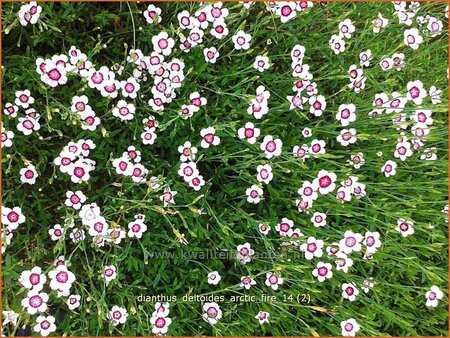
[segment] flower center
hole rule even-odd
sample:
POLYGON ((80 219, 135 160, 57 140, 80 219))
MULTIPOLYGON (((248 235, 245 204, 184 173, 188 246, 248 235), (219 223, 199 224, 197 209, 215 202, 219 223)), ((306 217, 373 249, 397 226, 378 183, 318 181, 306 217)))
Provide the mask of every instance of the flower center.
POLYGON ((38 295, 33 295, 35 296, 30 297, 29 302, 30 306, 32 306, 34 308, 39 308, 43 303, 43 302, 42 298, 38 295))
POLYGON ((215 318, 218 314, 218 310, 213 307, 209 307, 207 310, 207 314, 209 318, 215 318))
POLYGON ((332 181, 330 177, 327 175, 324 176, 319 179, 319 186, 322 188, 326 188, 331 185, 332 181))
POLYGON ((155 321, 155 325, 157 328, 161 328, 165 327, 166 323, 165 319, 161 317, 160 317, 155 321))
POLYGON ((346 238, 345 242, 346 246, 351 247, 353 247, 356 243, 356 239, 353 237, 349 237, 347 238, 346 238))
POLYGON ((60 283, 66 283, 68 280, 68 273, 64 271, 60 271, 56 276, 56 280, 60 283))
POLYGON ((191 176, 193 173, 194 172, 192 168, 188 166, 187 167, 183 169, 183 171, 184 175, 189 176, 191 176))
POLYGON ((38 285, 40 282, 40 275, 35 273, 32 273, 29 278, 30 283, 33 285, 38 285))
POLYGON ((79 178, 83 177, 85 173, 85 170, 84 169, 80 167, 76 167, 74 170, 74 175, 79 178))
POLYGON ((40 325, 42 329, 46 330, 51 326, 50 322, 49 322, 46 320, 44 320, 40 325))
POLYGON ((415 86, 413 87, 409 90, 409 92, 410 94, 413 99, 417 98, 418 96, 419 98, 420 93, 419 89, 415 86))
POLYGON ((162 49, 166 49, 168 46, 168 40, 164 38, 158 41, 158 46, 162 49))
POLYGON ((205 141, 210 144, 214 141, 214 135, 211 133, 209 133, 205 135, 204 138, 205 141))
POLYGON ((277 284, 278 282, 278 277, 274 275, 271 275, 269 278, 269 282, 272 284, 277 284))
POLYGON ((131 83, 127 83, 125 86, 125 89, 127 93, 131 93, 135 90, 135 86, 131 83))
POLYGON ((34 172, 31 170, 27 170, 24 175, 26 179, 27 178, 28 179, 32 179, 34 176, 34 172))
POLYGON ((314 243, 309 243, 307 246, 307 251, 312 253, 316 251, 317 247, 318 246, 314 243))
POLYGON ((270 152, 274 152, 276 149, 276 145, 274 141, 269 141, 266 145, 265 150, 266 148, 266 151, 270 152))
POLYGON ((322 267, 318 268, 318 274, 321 276, 326 276, 328 272, 328 269, 325 267, 322 267))
POLYGON ((99 84, 103 82, 104 78, 103 74, 99 72, 95 72, 92 76, 91 79, 95 84, 99 84))
POLYGON ((48 75, 52 80, 56 81, 60 79, 62 75, 61 74, 57 69, 51 69, 53 70, 49 71, 48 75))
POLYGON ((286 5, 287 6, 283 6, 281 10, 281 14, 284 16, 289 16, 292 12, 292 11, 291 7, 286 5))
POLYGON ((18 213, 14 212, 15 211, 11 211, 8 215, 7 217, 10 222, 17 222, 19 218, 19 217, 18 213))
POLYGON ((250 128, 245 128, 244 134, 246 138, 252 138, 254 135, 254 129, 250 128))

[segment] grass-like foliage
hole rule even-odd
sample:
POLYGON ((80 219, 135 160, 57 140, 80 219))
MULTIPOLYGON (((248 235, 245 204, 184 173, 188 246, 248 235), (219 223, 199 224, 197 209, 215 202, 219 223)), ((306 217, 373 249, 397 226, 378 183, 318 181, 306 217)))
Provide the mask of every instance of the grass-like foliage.
POLYGON ((3 335, 166 335, 373 336, 447 335, 448 249, 447 229, 448 13, 445 2, 379 3, 361 2, 153 3, 42 3, 2 3, 2 217, 3 335))

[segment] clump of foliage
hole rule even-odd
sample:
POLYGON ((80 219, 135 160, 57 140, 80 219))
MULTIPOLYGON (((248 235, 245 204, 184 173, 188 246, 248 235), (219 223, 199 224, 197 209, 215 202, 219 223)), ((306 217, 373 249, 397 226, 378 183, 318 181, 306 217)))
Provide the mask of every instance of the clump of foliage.
POLYGON ((3 333, 7 335, 222 335, 312 336, 447 335, 448 324, 447 135, 448 115, 448 7, 442 3, 300 2, 252 3, 74 3, 6 3, 2 5, 2 219, 3 333))

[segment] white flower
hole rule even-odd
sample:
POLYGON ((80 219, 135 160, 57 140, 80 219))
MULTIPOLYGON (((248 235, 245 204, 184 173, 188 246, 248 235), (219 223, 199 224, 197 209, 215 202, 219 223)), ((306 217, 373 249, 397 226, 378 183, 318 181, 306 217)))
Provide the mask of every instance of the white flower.
POLYGON ((312 273, 314 277, 317 277, 318 281, 321 282, 325 281, 325 279, 327 279, 332 278, 333 274, 332 272, 332 268, 331 264, 328 263, 318 262, 315 269, 314 269, 312 273))
POLYGON ((353 32, 354 33, 355 31, 355 27, 350 19, 346 19, 341 22, 340 22, 338 26, 339 28, 339 35, 343 38, 347 38, 347 39, 351 38, 353 32))
POLYGON ((152 333, 156 335, 165 335, 167 332, 172 322, 171 318, 158 314, 156 315, 151 317, 149 322, 153 325, 152 329, 152 333))
POLYGON ((348 129, 345 129, 341 130, 340 134, 336 137, 336 140, 343 146, 347 146, 356 142, 357 140, 356 133, 356 129, 352 128, 348 129))
POLYGON ((309 99, 310 109, 310 113, 317 117, 321 116, 326 108, 326 104, 325 97, 321 95, 317 95, 319 96, 311 96, 309 99))
POLYGON ((363 242, 366 246, 367 250, 367 252, 371 253, 375 253, 379 247, 381 247, 382 244, 380 240, 380 236, 379 232, 372 232, 368 231, 365 233, 365 237, 363 242))
POLYGON ((434 285, 429 289, 431 290, 427 291, 425 296, 427 300, 426 302, 426 306, 429 307, 436 307, 441 299, 442 299, 444 294, 443 293, 436 285, 434 285))
POLYGON ((52 270, 47 274, 50 279, 50 288, 53 290, 62 290, 60 291, 70 290, 73 283, 76 279, 75 275, 70 271, 69 271, 65 265, 60 265, 52 270))
POLYGON ((375 33, 379 33, 381 29, 385 28, 386 27, 388 23, 388 19, 384 18, 381 13, 378 13, 378 15, 377 19, 373 20, 373 26, 374 24, 373 31, 375 33))
POLYGON ((241 287, 247 290, 251 288, 251 286, 256 285, 256 281, 252 278, 248 276, 244 276, 240 278, 242 279, 241 280, 240 287, 241 287))
POLYGON ((22 212, 21 208, 20 207, 16 207, 10 208, 2 206, 1 208, 2 214, 2 218, 1 220, 3 225, 8 227, 10 230, 14 230, 18 228, 19 225, 25 222, 26 218, 22 212))
POLYGON ((435 86, 431 86, 429 90, 429 95, 431 99, 432 104, 438 104, 442 102, 441 97, 442 91, 436 88, 435 86))
POLYGON ((362 52, 361 52, 359 56, 360 59, 360 63, 361 67, 368 67, 370 66, 370 62, 373 58, 372 53, 370 49, 367 50, 362 52))
POLYGON ((360 325, 352 318, 349 319, 341 322, 342 335, 345 336, 355 336, 355 335, 360 329, 360 325))
POLYGON ((37 313, 41 313, 46 311, 48 307, 47 302, 49 298, 47 294, 47 293, 42 292, 42 294, 35 290, 30 290, 27 294, 26 298, 22 299, 21 304, 21 305, 27 309, 27 313, 31 315, 33 315, 37 313))
POLYGON ((311 260, 315 257, 322 257, 323 253, 323 250, 322 250, 324 243, 322 240, 319 240, 314 237, 308 237, 307 242, 300 245, 300 250, 304 253, 305 257, 307 260, 311 260))
POLYGON ((384 57, 380 62, 379 64, 382 70, 385 71, 386 71, 393 68, 394 67, 394 63, 393 59, 392 59, 388 57, 384 57))
POLYGON ((266 225, 267 224, 260 223, 258 226, 258 228, 261 234, 267 235, 271 229, 270 226, 266 225))
POLYGON ((248 34, 241 30, 239 30, 236 34, 232 36, 232 40, 234 44, 234 48, 237 50, 246 50, 250 48, 250 42, 252 38, 250 34, 248 34))
POLYGON ((28 4, 22 5, 19 10, 18 15, 19 21, 22 26, 27 26, 29 22, 32 25, 36 24, 39 18, 42 11, 42 7, 38 5, 37 6, 37 2, 33 1, 28 4))
POLYGON ((434 148, 428 148, 424 149, 423 153, 422 154, 420 157, 421 160, 431 161, 435 161, 437 159, 437 155, 436 153, 437 149, 433 147, 434 148))
POLYGON ((353 260, 344 253, 338 249, 338 251, 335 255, 337 259, 335 261, 336 265, 336 269, 339 271, 344 271, 342 272, 347 273, 348 272, 348 268, 352 266, 353 264, 353 260))
POLYGON ((187 10, 183 10, 185 11, 182 11, 177 14, 177 18, 179 23, 180 28, 185 29, 192 29, 196 26, 198 25, 198 20, 190 15, 190 14, 187 10))
POLYGON ((332 36, 329 41, 329 45, 330 47, 336 55, 342 53, 344 50, 345 52, 345 42, 340 35, 332 35, 332 36))
POLYGON ((246 189, 247 201, 247 202, 257 204, 259 203, 263 194, 263 190, 259 187, 256 185, 252 185, 251 187, 246 189))
POLYGON ((354 104, 341 104, 338 109, 338 113, 336 115, 336 120, 340 121, 341 125, 345 127, 356 120, 356 116, 355 112, 356 108, 354 104))
POLYGON ((217 59, 219 56, 220 55, 218 51, 215 47, 210 47, 212 48, 205 48, 203 51, 204 57, 206 62, 212 63, 212 64, 216 63, 217 59))
POLYGON ((25 117, 22 117, 18 118, 19 122, 17 126, 17 130, 21 131, 24 135, 29 135, 34 131, 36 131, 40 129, 40 124, 37 119, 35 119, 29 116, 25 117))
POLYGON ((220 282, 221 278, 220 274, 216 271, 214 271, 209 273, 208 274, 208 284, 215 285, 216 285, 220 282))
POLYGON ((387 160, 383 166, 382 165, 381 172, 387 177, 393 176, 396 174, 396 170, 397 166, 396 162, 389 160, 388 161, 387 160))
POLYGON ((155 305, 155 310, 152 314, 153 317, 166 317, 169 315, 170 311, 170 306, 168 302, 160 303, 162 302, 157 302, 155 305))
POLYGON ((314 179, 313 184, 314 186, 318 187, 318 191, 323 195, 327 194, 335 189, 336 174, 332 172, 329 172, 325 170, 321 170, 318 174, 317 178, 314 179))
POLYGON ((201 138, 202 136, 201 147, 204 148, 209 148, 211 144, 212 145, 216 146, 220 144, 220 138, 215 135, 216 131, 214 127, 207 127, 209 128, 202 129, 200 133, 201 138))
POLYGON ((149 128, 147 126, 141 134, 142 143, 145 145, 153 145, 157 137, 157 135, 154 131, 154 128, 151 129, 149 128))
POLYGON ((199 172, 198 170, 195 162, 184 162, 186 163, 181 163, 180 168, 177 173, 188 183, 194 178, 199 176, 199 172))
POLYGON ((273 175, 271 166, 268 164, 264 164, 266 165, 258 165, 257 168, 257 179, 259 182, 263 182, 268 185, 273 178, 273 175))
POLYGON ((259 128, 255 128, 254 124, 251 122, 247 122, 244 127, 239 129, 238 131, 238 135, 239 139, 246 139, 250 144, 254 144, 256 142, 256 138, 260 136, 260 130, 259 128))
POLYGON ((395 158, 399 158, 401 161, 405 161, 408 157, 412 156, 411 144, 410 143, 406 141, 402 141, 402 142, 397 143, 395 153, 394 151, 394 156, 395 158))
POLYGON ((21 175, 20 179, 22 183, 27 183, 31 185, 35 184, 36 180, 38 176, 37 172, 34 166, 35 165, 29 164, 26 168, 22 168, 19 173, 21 175))
POLYGON ((85 231, 82 229, 74 228, 70 234, 69 236, 75 244, 76 243, 77 243, 84 240, 85 238, 85 231))
POLYGON ((270 315, 268 312, 260 311, 259 311, 255 318, 258 319, 260 325, 265 324, 263 323, 268 323, 269 321, 268 319, 270 315))
POLYGON ((423 100, 423 98, 427 96, 427 92, 424 88, 422 82, 418 80, 414 81, 412 81, 408 82, 407 87, 407 94, 406 98, 409 100, 414 102, 414 104, 418 105, 422 104, 423 100))
POLYGON ((277 3, 277 7, 275 9, 275 14, 279 16, 280 16, 282 24, 296 17, 297 13, 296 14, 296 9, 297 5, 296 2, 281 1, 277 3))
POLYGON ((66 303, 67 304, 69 309, 72 310, 73 310, 79 307, 80 306, 80 302, 81 296, 79 295, 70 295, 67 300, 66 303))
POLYGON ((34 332, 38 332, 40 336, 47 336, 51 333, 56 331, 55 319, 54 317, 49 315, 50 316, 38 316, 36 319, 36 323, 33 327, 34 332))
POLYGON ((103 275, 106 282, 107 283, 108 283, 113 280, 116 279, 117 275, 117 270, 116 266, 112 265, 108 266, 108 265, 104 267, 104 270, 103 275))
POLYGON ((127 311, 125 308, 114 305, 107 315, 107 318, 111 321, 114 326, 116 326, 120 324, 124 324, 126 322, 128 315, 127 311))
POLYGON ((145 18, 147 22, 147 23, 152 24, 156 21, 156 23, 160 23, 162 19, 161 14, 161 9, 157 7, 152 4, 151 3, 143 13, 143 15, 145 18))
POLYGON ((362 246, 361 247, 361 242, 363 238, 361 234, 357 233, 352 233, 354 232, 350 230, 346 230, 344 234, 344 238, 340 240, 339 245, 339 249, 343 252, 347 254, 349 254, 353 252, 357 252, 361 250, 362 246))
POLYGON ((342 296, 344 299, 348 299, 349 301, 353 302, 359 294, 359 291, 354 283, 346 283, 342 284, 342 296))
POLYGON ((14 326, 17 326, 17 321, 19 317, 19 314, 11 310, 10 311, 4 310, 2 312, 4 320, 3 321, 2 326, 4 326, 10 323, 14 326))
POLYGON ((47 280, 47 278, 40 267, 34 267, 30 270, 27 270, 22 272, 19 278, 19 283, 24 287, 28 289, 31 289, 35 291, 40 291, 44 288, 43 287, 47 280))
POLYGON ((266 275, 266 278, 265 285, 270 287, 274 290, 276 290, 280 287, 278 286, 281 285, 284 283, 284 279, 281 277, 274 274, 270 272, 269 271, 266 275))
POLYGON ((202 308, 204 313, 203 312, 202 318, 210 324, 213 325, 217 324, 217 323, 222 317, 222 312, 218 304, 214 302, 210 302, 212 303, 205 303, 202 308))
POLYGON ((173 46, 174 46, 175 42, 172 38, 169 38, 168 33, 163 31, 156 35, 151 38, 152 43, 153 47, 153 51, 165 55, 163 56, 167 56, 171 54, 173 46))
POLYGON ((251 261, 251 257, 253 256, 254 252, 254 251, 251 247, 250 243, 245 243, 245 244, 237 246, 237 258, 241 263, 245 264, 251 261))
POLYGON ((224 20, 222 19, 218 20, 215 20, 213 23, 213 27, 210 31, 211 35, 218 39, 221 39, 229 34, 229 30, 224 20))
POLYGON ((181 144, 178 148, 178 152, 182 155, 180 155, 180 161, 183 162, 190 161, 194 161, 198 150, 196 147, 193 147, 190 141, 186 141, 182 146, 181 144))
POLYGON ((302 136, 306 138, 308 138, 312 136, 312 130, 310 128, 304 127, 306 128, 303 128, 302 132, 302 136))
POLYGON ((315 212, 311 218, 311 222, 313 223, 315 227, 322 227, 326 225, 326 222, 327 216, 325 213, 315 212))
POLYGON ((364 280, 362 287, 364 293, 368 293, 374 286, 374 283, 372 282, 373 278, 371 277, 368 279, 364 280))
POLYGON ((397 227, 394 229, 400 232, 403 237, 406 237, 415 233, 414 228, 414 224, 412 221, 408 221, 402 218, 399 218, 397 221, 397 227))
POLYGON ((164 207, 166 207, 170 204, 175 204, 174 197, 177 193, 177 191, 172 191, 168 186, 166 189, 165 187, 164 193, 160 196, 160 200, 163 201, 164 205, 164 207))
MULTIPOLYGON (((133 77, 129 77, 126 81, 121 81, 120 85, 122 90, 121 93, 123 97, 129 97, 133 99, 137 98, 137 93, 140 89, 140 84, 133 77)), ((127 113, 124 109, 124 112, 126 112, 125 116, 130 113, 134 115, 134 109, 131 113, 132 107, 127 105, 126 106, 129 110, 127 113)), ((123 104, 122 100, 120 101, 121 105, 119 108, 123 106, 124 102, 123 104)))
POLYGON ((260 72, 262 72, 265 70, 269 69, 270 65, 269 64, 269 58, 266 56, 257 56, 254 63, 253 62, 253 67, 260 72))
POLYGON ((132 120, 134 117, 135 111, 135 107, 132 103, 128 103, 124 100, 119 100, 116 105, 116 107, 114 107, 112 111, 112 115, 121 119, 122 120, 132 120))
POLYGON ((431 37, 434 37, 439 35, 442 33, 443 25, 442 21, 434 17, 430 17, 429 22, 428 20, 427 28, 430 32, 431 33, 431 37))
POLYGON ((129 230, 127 234, 130 238, 136 237, 138 239, 142 238, 143 232, 144 234, 147 230, 147 225, 141 220, 135 219, 137 220, 131 221, 133 222, 128 223, 128 228, 129 230))
POLYGON ((406 29, 404 32, 404 44, 408 46, 414 50, 418 49, 420 44, 424 41, 418 29, 416 28, 412 28, 410 29, 406 29))
POLYGON ((265 154, 266 158, 270 159, 274 156, 278 156, 281 154, 282 148, 282 141, 279 139, 274 139, 272 135, 268 135, 264 137, 263 141, 260 146, 260 149, 265 152, 265 154))

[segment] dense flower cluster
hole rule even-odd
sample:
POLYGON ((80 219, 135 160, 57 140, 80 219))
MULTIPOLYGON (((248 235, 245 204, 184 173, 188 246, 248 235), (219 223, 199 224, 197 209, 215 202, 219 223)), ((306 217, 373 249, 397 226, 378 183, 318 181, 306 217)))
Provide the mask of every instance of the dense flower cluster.
MULTIPOLYGON (((318 48, 296 40, 287 47, 283 58, 264 49, 272 40, 261 41, 258 30, 236 22, 236 18, 251 12, 252 1, 229 7, 220 2, 193 5, 172 15, 171 28, 164 28, 166 17, 162 5, 146 4, 139 19, 151 29, 147 47, 136 42, 123 52, 123 63, 96 63, 92 53, 73 46, 65 53, 36 58, 33 72, 47 96, 75 83, 78 89, 64 102, 58 102, 76 135, 66 135, 46 164, 36 156, 31 161, 14 149, 17 142, 49 139, 50 104, 39 103, 40 91, 27 86, 20 87, 3 106, 4 118, 15 123, 2 128, 1 146, 9 159, 14 150, 21 165, 17 177, 31 191, 52 169, 50 184, 56 178, 63 193, 53 206, 65 216, 36 226, 43 227, 52 255, 50 263, 21 264, 16 280, 20 287, 21 311, 6 307, 3 324, 16 326, 26 316, 34 332, 44 336, 57 332, 58 321, 49 308, 61 300, 71 314, 78 315, 92 298, 78 274, 75 257, 93 251, 99 271, 88 268, 90 287, 102 288, 105 297, 96 314, 114 330, 126 328, 142 308, 131 306, 126 299, 108 297, 129 283, 122 283, 129 268, 118 258, 141 248, 147 265, 148 249, 143 241, 155 235, 154 213, 168 223, 178 245, 188 249, 189 243, 171 217, 179 216, 188 236, 209 242, 213 237, 210 228, 213 222, 236 240, 226 251, 233 254, 233 265, 201 263, 202 283, 216 291, 236 291, 247 294, 256 290, 275 295, 283 294, 296 281, 286 265, 294 260, 292 253, 302 256, 293 270, 305 277, 305 289, 329 285, 343 308, 384 292, 370 261, 388 259, 384 247, 395 241, 408 248, 414 246, 408 241, 424 231, 422 218, 399 207, 387 223, 371 215, 372 228, 358 224, 366 208, 374 207, 380 215, 384 208, 375 205, 377 190, 396 180, 414 158, 425 166, 439 162, 442 150, 436 144, 435 132, 442 124, 434 107, 444 102, 444 92, 407 68, 419 50, 444 34, 445 19, 423 13, 419 2, 393 1, 392 16, 375 12, 365 27, 357 19, 340 17, 325 33, 327 42, 320 52, 332 58, 343 57, 330 79, 317 64, 318 48), (191 58, 197 58, 203 68, 216 70, 234 54, 252 58, 242 74, 252 73, 248 87, 242 85, 237 92, 225 92, 192 77, 191 58), (373 37, 381 35, 392 25, 400 26, 402 44, 383 55, 356 42, 361 31, 373 37), (244 185, 234 187, 239 196, 228 199, 211 183, 224 167, 222 180, 240 176, 244 185), (244 222, 233 217, 220 221, 225 212, 245 214, 253 235, 236 233, 231 223, 244 222), (365 132, 363 120, 389 128, 394 143, 384 145, 386 138, 365 132), (284 66, 280 88, 288 88, 281 94, 261 77, 284 66), (275 122, 283 114, 304 119, 305 123, 299 130, 275 122), (100 196, 95 192, 103 178, 119 190, 110 196, 100 196), (200 221, 203 233, 190 230, 197 221, 185 216, 184 209, 197 216, 208 214, 210 219, 200 221), (125 142, 110 151, 103 138, 108 132, 125 142), (384 153, 380 150, 358 145, 370 138, 381 141, 384 153), (333 94, 327 93, 327 81, 334 77, 343 80, 333 94), (218 119, 209 117, 220 108, 221 95, 231 97, 218 119), (388 77, 389 86, 376 83, 373 71, 388 77), (281 259, 261 260, 266 249, 281 255, 281 259), (216 197, 223 204, 218 211, 210 207, 216 197), (143 198, 138 201, 128 198, 129 191, 143 198), (104 162, 96 161, 100 152, 107 153, 104 162), (159 167, 158 162, 166 156, 172 160, 159 167), (228 147, 237 146, 239 150, 228 155, 228 147), (236 270, 237 278, 227 276, 228 270, 236 270), (402 78, 390 83, 389 75, 402 78), (110 122, 119 127, 105 129, 110 122), (178 131, 181 139, 171 139, 178 131), (194 205, 202 199, 202 209, 194 205)), ((7 199, 2 209, 2 255, 11 244, 14 233, 35 222, 27 205, 7 199)), ((269 23, 276 17, 276 25, 287 25, 299 16, 316 13, 313 1, 272 1, 262 4, 269 23)), ((170 334, 184 319, 176 318, 177 302, 158 301, 145 317, 154 336, 170 334)), ((196 305, 196 318, 215 333, 234 316, 221 301, 208 300, 196 305)), ((372 333, 364 315, 349 316, 343 310, 332 317, 333 329, 345 336, 372 333)), ((427 287, 417 287, 424 309, 430 311, 446 298, 439 279, 426 270, 427 287)), ((249 315, 256 326, 276 326, 278 306, 262 303, 249 315)), ((37 24, 43 8, 32 2, 21 7, 17 15, 22 26, 37 24)), ((439 205, 443 218, 449 215, 448 205, 439 205)), ((399 198, 386 191, 379 201, 399 198)), ((157 277, 144 275, 158 283, 162 270, 172 268, 164 265, 157 277)), ((312 310, 335 314, 332 310, 311 306, 312 310)), ((159 236, 151 244, 160 249, 159 236)), ((415 202, 406 202, 407 208, 416 208, 415 202)), ((196 277, 200 269, 191 269, 196 277)))

